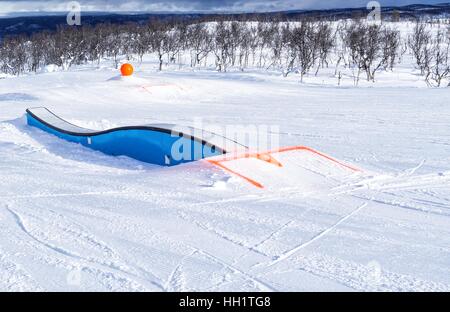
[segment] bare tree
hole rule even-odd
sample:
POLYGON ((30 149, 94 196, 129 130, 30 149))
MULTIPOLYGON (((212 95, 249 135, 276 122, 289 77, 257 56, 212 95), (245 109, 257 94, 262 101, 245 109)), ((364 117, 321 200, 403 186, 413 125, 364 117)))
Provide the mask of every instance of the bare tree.
POLYGON ((213 51, 215 55, 216 59, 216 67, 218 71, 226 71, 228 64, 229 60, 230 48, 229 39, 231 35, 230 30, 226 22, 221 21, 217 23, 215 28, 214 47, 213 51))
POLYGON ((162 71, 163 62, 163 58, 165 54, 166 54, 168 50, 166 46, 168 38, 167 29, 164 24, 158 21, 151 21, 147 26, 147 30, 149 33, 149 37, 150 51, 156 53, 158 57, 159 63, 159 71, 162 71))
POLYGON ((429 55, 428 45, 430 44, 431 40, 431 33, 427 30, 427 26, 424 22, 417 21, 413 30, 413 34, 409 36, 408 41, 408 45, 411 50, 415 60, 416 64, 421 71, 422 76, 428 67, 429 55))
POLYGON ((113 58, 114 67, 118 69, 119 61, 119 57, 123 49, 121 48, 123 47, 125 42, 123 36, 122 37, 121 27, 109 24, 107 26, 107 30, 109 34, 106 40, 106 52, 108 56, 113 58))
POLYGON ((213 36, 209 31, 207 25, 203 23, 191 25, 188 28, 188 44, 191 49, 191 66, 194 67, 198 65, 212 52, 213 48, 213 36))
POLYGON ((319 60, 318 63, 317 69, 315 74, 317 75, 321 67, 328 67, 328 59, 331 52, 335 44, 335 34, 330 24, 322 21, 318 23, 315 27, 317 29, 315 35, 315 39, 314 39, 317 50, 319 60))
POLYGON ((282 24, 278 22, 274 22, 272 27, 271 36, 272 36, 270 44, 271 54, 271 64, 266 68, 269 68, 273 66, 277 66, 282 67, 283 61, 283 55, 286 51, 288 45, 289 31, 290 27, 289 24, 282 24))
POLYGON ((446 35, 443 31, 439 31, 436 35, 432 42, 431 50, 430 65, 426 69, 426 81, 429 86, 440 87, 442 83, 442 81, 450 76, 450 64, 449 59, 450 45, 450 41, 446 35))
POLYGON ((336 33, 335 37, 336 43, 334 48, 337 59, 335 69, 335 76, 337 76, 339 67, 343 61, 345 69, 350 62, 348 59, 350 54, 349 50, 349 46, 347 36, 348 36, 347 25, 346 21, 342 21, 338 23, 336 29, 336 33))
POLYGON ((15 75, 19 75, 24 72, 27 62, 27 50, 29 43, 24 36, 13 37, 5 38, 3 41, 2 49, 0 49, 0 60, 2 61, 1 68, 3 72, 8 74, 15 75))
POLYGON ((387 28, 382 31, 381 41, 382 49, 382 63, 385 69, 389 69, 392 71, 396 62, 399 57, 399 51, 401 44, 400 34, 399 31, 388 29, 387 28))
POLYGON ((297 67, 301 77, 301 82, 303 82, 304 75, 308 73, 308 72, 315 63, 316 55, 315 35, 314 33, 313 26, 308 22, 301 22, 300 25, 292 29, 290 41, 291 53, 290 57, 290 61, 287 69, 285 72, 285 77, 297 67))
POLYGON ((231 66, 235 66, 238 53, 238 49, 239 49, 243 40, 244 26, 242 26, 240 22, 235 21, 230 24, 229 28, 229 32, 230 36, 228 41, 229 43, 229 54, 231 66))
POLYGON ((140 63, 142 63, 144 54, 147 53, 150 45, 149 40, 149 36, 147 35, 145 27, 139 25, 135 27, 134 39, 132 42, 132 46, 134 51, 137 55, 140 63))
POLYGON ((355 85, 358 85, 361 72, 365 72, 366 74, 367 81, 375 82, 375 74, 385 63, 385 59, 383 55, 382 43, 386 40, 382 37, 386 34, 390 34, 388 30, 382 28, 382 26, 374 24, 367 24, 360 22, 358 22, 351 25, 347 28, 347 34, 346 39, 350 52, 350 57, 354 72, 355 85))
POLYGON ((31 37, 29 49, 29 54, 30 70, 34 72, 38 72, 37 71, 43 64, 45 60, 44 59, 44 55, 46 48, 46 41, 47 35, 45 32, 41 32, 36 34, 31 37))

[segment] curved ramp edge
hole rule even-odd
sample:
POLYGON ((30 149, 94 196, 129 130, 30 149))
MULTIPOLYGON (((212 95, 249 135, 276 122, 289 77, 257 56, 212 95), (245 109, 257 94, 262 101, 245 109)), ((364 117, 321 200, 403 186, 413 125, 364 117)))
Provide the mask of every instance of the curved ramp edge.
POLYGON ((172 166, 226 154, 226 147, 239 144, 216 134, 188 127, 166 124, 121 127, 101 131, 83 128, 70 123, 43 107, 26 109, 28 125, 35 127, 68 141, 76 143, 112 156, 126 156, 147 163, 164 166, 172 166))

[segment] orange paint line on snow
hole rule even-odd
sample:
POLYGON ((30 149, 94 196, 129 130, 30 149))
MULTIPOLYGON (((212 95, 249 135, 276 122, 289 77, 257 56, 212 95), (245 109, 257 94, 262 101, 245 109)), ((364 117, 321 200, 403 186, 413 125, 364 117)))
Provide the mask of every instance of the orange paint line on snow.
POLYGON ((262 184, 231 169, 221 163, 235 160, 249 158, 256 158, 263 161, 273 164, 279 167, 283 167, 283 165, 270 154, 272 154, 300 150, 306 151, 314 154, 324 158, 335 163, 352 171, 357 172, 362 172, 362 170, 353 166, 344 163, 332 157, 308 147, 302 146, 295 146, 291 147, 287 147, 265 152, 261 153, 250 152, 240 153, 236 153, 230 156, 227 155, 221 159, 207 160, 210 163, 221 168, 226 171, 235 175, 245 180, 255 186, 262 189, 265 187, 262 184))
POLYGON ((297 150, 305 150, 322 157, 327 159, 346 168, 356 172, 362 172, 362 170, 358 168, 344 163, 334 158, 323 153, 308 147, 302 146, 298 146, 296 147, 290 147, 282 148, 275 152, 271 152, 274 153, 285 152, 297 150))
POLYGON ((222 156, 224 157, 220 159, 216 159, 213 161, 220 162, 224 162, 241 159, 248 158, 256 158, 267 162, 272 163, 282 168, 282 164, 274 158, 271 154, 281 153, 286 152, 298 150, 302 150, 310 152, 319 156, 327 159, 346 168, 356 172, 361 172, 362 170, 353 166, 344 163, 332 157, 308 147, 302 146, 295 146, 291 147, 287 147, 269 151, 260 153, 256 152, 234 153, 236 154, 222 156))
POLYGON ((233 174, 242 179, 245 180, 256 187, 259 188, 263 189, 264 187, 262 184, 254 180, 243 175, 238 173, 222 164, 218 161, 210 160, 206 160, 211 164, 217 166, 228 172, 233 174))
POLYGON ((260 160, 264 161, 277 166, 279 167, 283 167, 283 165, 271 155, 269 154, 271 153, 262 153, 264 154, 259 153, 254 156, 255 157, 260 160))

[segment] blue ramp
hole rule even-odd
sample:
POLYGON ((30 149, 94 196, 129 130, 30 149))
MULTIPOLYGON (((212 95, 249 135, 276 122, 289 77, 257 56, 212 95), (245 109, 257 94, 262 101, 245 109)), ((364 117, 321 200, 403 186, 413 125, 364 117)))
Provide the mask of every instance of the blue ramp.
POLYGON ((245 147, 216 134, 188 127, 180 127, 175 125, 163 124, 123 127, 100 131, 83 128, 72 124, 62 119, 43 107, 26 109, 28 125, 33 126, 71 142, 78 143, 89 148, 114 156, 125 156, 148 163, 164 166, 173 166, 227 153, 224 147, 234 146, 245 147))

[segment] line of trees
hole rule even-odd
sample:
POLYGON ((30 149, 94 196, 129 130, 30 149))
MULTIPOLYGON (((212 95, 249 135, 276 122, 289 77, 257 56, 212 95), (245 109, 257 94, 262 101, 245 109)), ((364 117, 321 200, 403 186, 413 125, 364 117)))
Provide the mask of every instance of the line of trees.
POLYGON ((36 72, 47 65, 54 64, 66 70, 72 66, 89 63, 97 63, 106 58, 111 59, 117 68, 123 58, 142 60, 145 54, 155 54, 159 64, 159 70, 163 70, 165 64, 182 63, 187 55, 189 65, 193 67, 202 67, 213 62, 218 71, 227 71, 230 67, 244 69, 251 67, 280 70, 287 76, 292 73, 298 73, 302 81, 306 74, 318 74, 320 70, 334 64, 336 77, 341 79, 341 69, 350 69, 356 86, 363 75, 367 81, 375 81, 376 73, 381 70, 392 70, 402 59, 407 52, 412 56, 418 69, 430 86, 441 86, 442 82, 450 77, 450 28, 440 25, 438 31, 433 31, 429 23, 417 22, 410 35, 406 37, 394 28, 396 23, 378 25, 359 20, 346 20, 338 22, 324 21, 308 21, 290 22, 272 21, 256 22, 222 21, 203 23, 164 22, 160 20, 152 20, 144 24, 102 24, 78 27, 61 26, 54 32, 45 31, 29 36, 17 36, 4 38, 0 45, 0 71, 7 74, 19 75, 25 72, 36 72))
POLYGON ((450 32, 448 28, 447 31, 440 29, 433 35, 429 29, 428 30, 425 24, 417 23, 414 28, 412 35, 408 39, 407 44, 412 52, 415 62, 425 79, 428 85, 437 87, 441 86, 443 80, 450 77, 450 61, 449 57, 450 47, 450 32))

